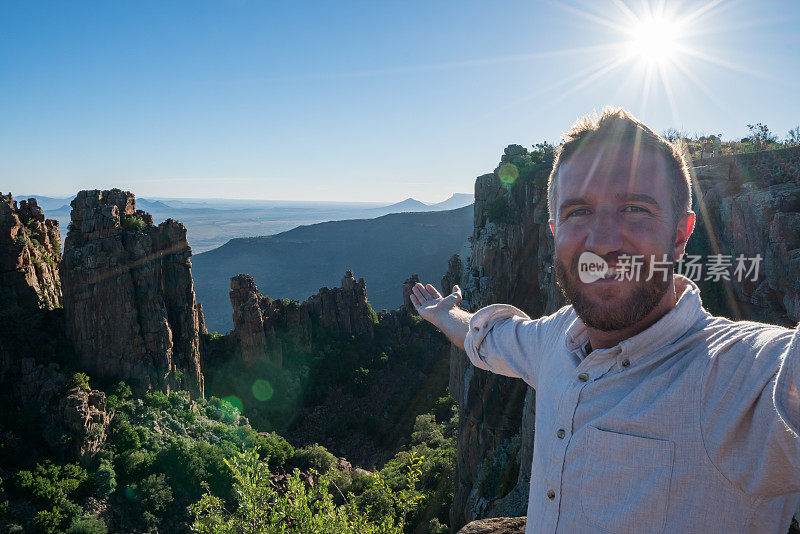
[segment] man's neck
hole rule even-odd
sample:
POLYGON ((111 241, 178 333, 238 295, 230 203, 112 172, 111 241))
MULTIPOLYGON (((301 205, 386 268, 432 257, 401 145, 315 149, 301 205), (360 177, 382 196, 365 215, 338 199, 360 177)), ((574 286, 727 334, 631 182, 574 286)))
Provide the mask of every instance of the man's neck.
POLYGON ((622 341, 631 337, 647 329, 674 308, 677 303, 677 297, 674 278, 668 289, 657 305, 650 313, 635 324, 620 330, 607 331, 603 331, 587 326, 589 340, 590 346, 590 350, 614 347, 622 341))

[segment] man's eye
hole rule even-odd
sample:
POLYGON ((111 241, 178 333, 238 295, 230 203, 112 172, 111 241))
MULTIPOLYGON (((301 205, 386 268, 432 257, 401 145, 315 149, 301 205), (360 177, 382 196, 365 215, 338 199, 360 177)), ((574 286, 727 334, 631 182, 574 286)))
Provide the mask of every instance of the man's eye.
POLYGON ((649 213, 649 210, 646 209, 640 206, 628 206, 624 209, 627 210, 633 210, 630 212, 635 213, 649 213))
POLYGON ((574 215, 582 215, 588 210, 584 209, 576 209, 567 214, 567 218, 568 218, 574 215))

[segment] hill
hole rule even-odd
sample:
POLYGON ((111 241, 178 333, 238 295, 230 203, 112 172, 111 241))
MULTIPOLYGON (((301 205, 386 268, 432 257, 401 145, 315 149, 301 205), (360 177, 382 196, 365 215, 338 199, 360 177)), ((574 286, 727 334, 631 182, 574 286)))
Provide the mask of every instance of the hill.
POLYGON ((455 193, 446 200, 441 202, 429 205, 430 209, 436 210, 455 209, 472 204, 474 201, 474 194, 470 193, 455 193))
POLYGON ((230 278, 241 273, 251 273, 263 293, 273 298, 287 298, 303 300, 323 286, 337 286, 343 272, 352 270, 365 278, 369 292, 368 298, 376 310, 396 308, 402 304, 401 284, 411 273, 418 273, 421 279, 439 281, 444 273, 450 256, 461 251, 472 229, 473 210, 470 205, 456 210, 389 214, 378 218, 327 222, 303 226, 271 236, 235 239, 216 249, 192 257, 192 269, 196 292, 203 307, 207 326, 210 331, 228 331, 231 327, 230 278))

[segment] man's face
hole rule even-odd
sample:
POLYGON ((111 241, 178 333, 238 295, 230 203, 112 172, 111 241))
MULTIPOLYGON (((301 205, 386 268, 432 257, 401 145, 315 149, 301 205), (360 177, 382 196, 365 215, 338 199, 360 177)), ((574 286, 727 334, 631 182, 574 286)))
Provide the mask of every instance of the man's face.
POLYGON ((636 153, 633 148, 600 143, 586 147, 566 159, 559 168, 555 218, 550 221, 555 241, 555 274, 562 291, 587 326, 604 331, 620 330, 636 324, 650 313, 659 303, 672 282, 672 266, 666 276, 657 270, 647 281, 652 260, 660 262, 665 258, 671 262, 682 255, 691 227, 686 232, 687 216, 676 222, 672 209, 671 181, 665 156, 653 149, 643 148, 636 153), (621 255, 635 256, 642 265, 639 276, 628 280, 605 279, 583 282, 579 276, 579 259, 586 250, 604 259, 612 269, 621 255))

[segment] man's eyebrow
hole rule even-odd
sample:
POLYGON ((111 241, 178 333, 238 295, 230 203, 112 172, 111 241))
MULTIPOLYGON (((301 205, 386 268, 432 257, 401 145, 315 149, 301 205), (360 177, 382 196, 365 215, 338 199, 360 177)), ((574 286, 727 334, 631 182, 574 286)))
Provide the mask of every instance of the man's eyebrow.
POLYGON ((624 193, 615 195, 618 201, 625 201, 642 202, 650 204, 659 209, 660 209, 659 203, 650 195, 642 193, 624 193))
POLYGON ((582 205, 591 204, 588 200, 582 197, 573 197, 563 202, 559 207, 559 211, 563 210, 569 207, 577 205, 582 205))
MULTIPOLYGON (((639 202, 650 204, 658 209, 661 209, 659 203, 650 195, 642 193, 622 193, 615 196, 618 201, 639 202)), ((563 202, 559 207, 560 211, 573 206, 591 204, 585 197, 573 197, 563 202)))

